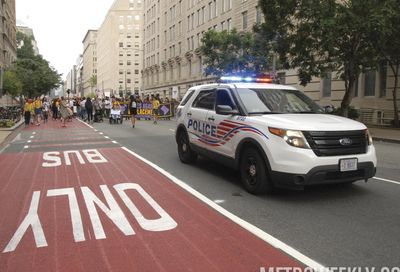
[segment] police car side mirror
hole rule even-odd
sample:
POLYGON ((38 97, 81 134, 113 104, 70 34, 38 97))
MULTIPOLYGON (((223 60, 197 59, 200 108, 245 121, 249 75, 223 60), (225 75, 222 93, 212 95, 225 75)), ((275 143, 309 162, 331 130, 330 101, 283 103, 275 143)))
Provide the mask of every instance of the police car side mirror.
POLYGON ((217 105, 216 109, 216 113, 218 114, 225 115, 232 115, 239 114, 238 110, 234 109, 232 109, 232 107, 228 105, 217 105))

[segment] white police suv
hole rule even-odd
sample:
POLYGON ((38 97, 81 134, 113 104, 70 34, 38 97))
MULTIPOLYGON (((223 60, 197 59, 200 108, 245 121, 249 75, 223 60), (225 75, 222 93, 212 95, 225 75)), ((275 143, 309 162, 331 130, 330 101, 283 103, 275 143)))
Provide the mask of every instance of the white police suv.
POLYGON ((249 192, 255 194, 270 192, 276 187, 299 188, 310 185, 334 183, 348 183, 373 177, 376 171, 377 160, 372 140, 365 125, 359 122, 342 117, 326 114, 324 110, 303 93, 293 87, 269 83, 270 78, 230 77, 221 77, 223 83, 219 83, 197 86, 190 88, 177 109, 177 120, 176 139, 179 157, 183 163, 193 163, 199 154, 211 158, 239 170, 244 187, 249 192))

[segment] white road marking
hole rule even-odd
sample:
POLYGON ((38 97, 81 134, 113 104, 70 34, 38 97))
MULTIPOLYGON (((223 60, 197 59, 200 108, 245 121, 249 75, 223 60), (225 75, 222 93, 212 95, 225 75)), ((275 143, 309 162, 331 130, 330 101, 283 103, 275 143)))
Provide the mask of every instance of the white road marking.
POLYGON ((217 204, 220 204, 225 202, 225 200, 217 199, 213 201, 217 204))
POLYGON ((37 132, 32 132, 33 135, 37 134, 35 133, 37 132))
POLYGON ((111 141, 113 142, 112 143, 117 144, 119 143, 115 141, 111 141))
POLYGON ((250 232, 274 247, 279 249, 298 260, 309 267, 315 270, 324 271, 329 271, 327 268, 303 254, 281 241, 276 238, 253 225, 233 214, 220 206, 179 179, 160 167, 125 147, 121 147, 126 151, 135 157, 139 159, 147 164, 165 176, 177 185, 191 194, 218 212, 250 232))
POLYGON ((33 141, 29 140, 28 139, 27 143, 31 143, 33 141))
POLYGON ((111 139, 107 136, 104 136, 104 138, 109 139, 111 139))
POLYGON ((173 129, 169 129, 170 131, 175 132, 175 130, 173 129))
POLYGON ((33 139, 34 137, 35 136, 30 136, 30 139, 33 139))
POLYGON ((99 132, 100 136, 101 135, 105 134, 103 132, 99 132))
POLYGON ((29 148, 29 146, 27 145, 25 145, 24 148, 25 149, 29 148))
POLYGON ((373 179, 374 179, 386 182, 395 184, 400 185, 400 181, 396 181, 388 179, 381 178, 377 177, 373 177, 373 179))
POLYGON ((98 130, 96 129, 93 130, 96 132, 98 132, 98 130))
POLYGON ((40 195, 40 191, 34 191, 32 197, 31 202, 28 213, 23 220, 16 231, 4 250, 3 249, 3 253, 10 252, 14 251, 20 242, 25 233, 29 229, 33 231, 34 238, 36 243, 36 247, 46 247, 47 243, 41 223, 39 217, 37 213, 39 205, 40 195))

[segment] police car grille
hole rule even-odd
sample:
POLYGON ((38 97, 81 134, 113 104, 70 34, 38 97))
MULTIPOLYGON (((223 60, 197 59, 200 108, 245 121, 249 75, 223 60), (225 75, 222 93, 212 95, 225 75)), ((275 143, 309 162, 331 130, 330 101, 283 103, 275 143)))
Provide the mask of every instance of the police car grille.
POLYGON ((364 130, 359 130, 355 131, 302 131, 312 149, 317 156, 331 156, 344 155, 363 154, 367 152, 367 138, 365 134, 364 130), (351 139, 351 144, 346 145, 342 145, 339 140, 346 138, 351 139))

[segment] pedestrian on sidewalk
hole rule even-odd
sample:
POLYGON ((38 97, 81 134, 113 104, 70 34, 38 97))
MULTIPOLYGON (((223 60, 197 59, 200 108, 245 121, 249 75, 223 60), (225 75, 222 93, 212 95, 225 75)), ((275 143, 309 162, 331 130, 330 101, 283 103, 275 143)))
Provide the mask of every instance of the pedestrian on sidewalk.
POLYGON ((93 105, 91 100, 89 96, 86 100, 85 104, 85 108, 87 113, 88 119, 88 123, 93 123, 93 105))
POLYGON ((64 101, 64 97, 61 97, 60 106, 60 116, 61 114, 62 127, 66 127, 65 121, 69 117, 68 104, 68 103, 65 99, 64 101))
POLYGON ((25 127, 28 127, 30 123, 31 117, 32 114, 34 109, 33 107, 32 100, 28 98, 24 105, 23 112, 24 110, 24 115, 25 127))

